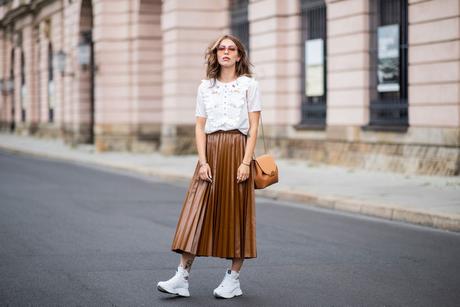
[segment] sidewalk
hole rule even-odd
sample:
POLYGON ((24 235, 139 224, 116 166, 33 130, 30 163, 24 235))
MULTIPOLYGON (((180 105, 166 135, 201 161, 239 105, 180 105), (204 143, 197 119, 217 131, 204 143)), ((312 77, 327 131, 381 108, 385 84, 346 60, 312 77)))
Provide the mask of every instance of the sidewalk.
MULTIPOLYGON (((304 161, 282 160, 278 159, 277 163, 280 171, 280 182, 266 189, 257 191, 258 196, 302 202, 306 205, 327 208, 428 226, 446 230, 460 232, 460 177, 440 177, 405 175, 389 173, 347 169, 338 167, 311 164, 304 161)), ((196 164, 196 156, 163 156, 157 153, 145 154, 122 152, 113 152, 95 153, 91 145, 83 145, 76 148, 71 148, 60 141, 0 133, 0 150, 17 153, 22 153, 62 160, 88 163, 133 171, 160 178, 166 181, 190 180, 196 164)))

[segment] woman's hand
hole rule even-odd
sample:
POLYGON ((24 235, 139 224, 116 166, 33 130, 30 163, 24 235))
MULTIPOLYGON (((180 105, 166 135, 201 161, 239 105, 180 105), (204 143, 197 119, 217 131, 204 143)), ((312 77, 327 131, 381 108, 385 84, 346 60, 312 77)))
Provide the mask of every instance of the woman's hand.
POLYGON ((249 177, 250 168, 249 166, 242 163, 239 167, 237 171, 237 182, 240 183, 248 179, 249 177))
POLYGON ((212 176, 210 167, 208 163, 204 163, 200 165, 199 174, 200 179, 210 182, 212 182, 212 176))

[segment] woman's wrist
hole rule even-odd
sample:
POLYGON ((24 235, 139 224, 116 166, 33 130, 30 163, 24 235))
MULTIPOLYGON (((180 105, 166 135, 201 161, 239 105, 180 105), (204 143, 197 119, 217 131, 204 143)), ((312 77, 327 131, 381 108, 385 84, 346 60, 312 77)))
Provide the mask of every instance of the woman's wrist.
POLYGON ((245 162, 243 159, 242 163, 243 165, 250 166, 250 162, 245 162))
POLYGON ((206 161, 199 161, 199 163, 200 167, 201 167, 208 164, 206 161))

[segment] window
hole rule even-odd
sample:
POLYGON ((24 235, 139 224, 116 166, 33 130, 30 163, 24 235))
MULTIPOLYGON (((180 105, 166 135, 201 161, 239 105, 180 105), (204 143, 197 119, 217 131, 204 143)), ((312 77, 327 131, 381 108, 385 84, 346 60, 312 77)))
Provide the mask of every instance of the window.
POLYGON ((326 6, 323 0, 301 0, 301 25, 302 29, 301 34, 302 50, 301 87, 302 91, 301 112, 301 126, 324 129, 326 122, 327 73, 327 31, 326 6))
POLYGON ((11 96, 11 117, 10 130, 13 131, 15 130, 15 50, 14 46, 11 50, 10 61, 10 76, 8 84, 8 91, 11 96))
POLYGON ((407 6, 407 0, 372 0, 371 3, 372 16, 371 23, 373 29, 371 40, 371 87, 370 118, 369 127, 375 126, 379 129, 391 129, 407 128, 408 122, 407 79, 408 81, 407 70, 408 63, 407 56, 408 13, 407 6))
POLYGON ((20 90, 21 90, 20 94, 21 112, 21 121, 24 122, 26 121, 26 106, 25 102, 26 96, 26 88, 25 67, 25 57, 24 52, 25 51, 21 50, 21 60, 20 75, 21 85, 20 90))
POLYGON ((48 46, 48 85, 47 89, 48 95, 48 120, 50 123, 54 121, 54 82, 53 61, 53 48, 51 43, 49 43, 48 46))
POLYGON ((238 37, 245 46, 248 54, 249 52, 249 31, 248 8, 248 0, 230 0, 230 26, 232 34, 238 37))
MULTIPOLYGON (((36 64, 35 71, 34 73, 36 82, 35 87, 37 97, 38 97, 37 101, 38 119, 37 117, 38 122, 41 122, 41 109, 42 111, 41 104, 41 72, 40 65, 36 64)), ((34 28, 34 32, 33 36, 35 39, 36 46, 35 47, 36 52, 35 53, 35 63, 39 63, 41 62, 41 53, 40 32, 40 26, 38 25, 34 28)))

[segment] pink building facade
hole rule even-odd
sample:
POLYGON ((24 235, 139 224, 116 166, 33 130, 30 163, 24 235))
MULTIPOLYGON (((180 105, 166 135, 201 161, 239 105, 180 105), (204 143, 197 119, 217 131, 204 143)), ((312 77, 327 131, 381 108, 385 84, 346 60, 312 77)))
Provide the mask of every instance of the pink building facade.
POLYGON ((69 144, 94 143, 97 150, 161 151, 166 154, 194 153, 194 115, 196 90, 201 79, 205 78, 204 54, 207 44, 221 34, 233 32, 245 41, 262 91, 264 128, 271 152, 278 156, 361 168, 425 174, 458 175, 460 171, 460 7, 459 0, 249 0, 10 0, 0 1, 1 32, 0 37, 0 127, 12 133, 61 138, 69 144))

